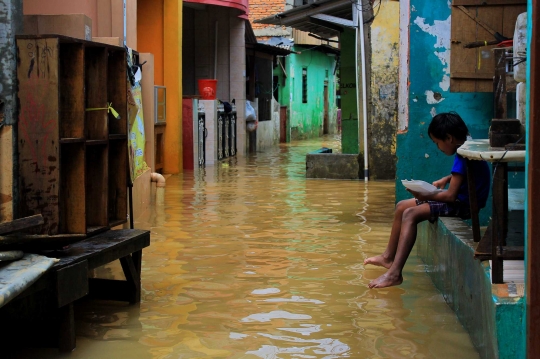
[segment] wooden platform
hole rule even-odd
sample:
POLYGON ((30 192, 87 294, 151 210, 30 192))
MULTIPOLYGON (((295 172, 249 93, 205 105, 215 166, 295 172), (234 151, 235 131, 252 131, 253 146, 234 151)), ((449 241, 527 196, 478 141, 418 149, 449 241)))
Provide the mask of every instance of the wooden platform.
POLYGON ((7 341, 1 345, 9 345, 20 337, 13 333, 23 330, 25 339, 36 339, 29 345, 56 346, 60 351, 67 352, 73 350, 76 345, 73 303, 87 295, 100 299, 126 301, 130 303, 140 303, 142 249, 150 245, 150 232, 136 229, 125 229, 121 230, 111 230, 73 244, 68 249, 60 251, 51 251, 43 254, 60 260, 44 275, 30 287, 0 310, 0 341, 7 341), (127 280, 111 280, 88 278, 88 271, 119 259, 127 280))

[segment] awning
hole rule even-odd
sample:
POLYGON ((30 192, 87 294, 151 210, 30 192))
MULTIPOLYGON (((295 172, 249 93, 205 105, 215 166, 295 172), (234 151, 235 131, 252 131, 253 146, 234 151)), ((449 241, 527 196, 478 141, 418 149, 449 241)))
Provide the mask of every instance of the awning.
POLYGON ((323 0, 296 7, 290 10, 254 21, 254 23, 286 26, 317 35, 324 38, 331 38, 337 36, 347 28, 354 28, 353 13, 355 4, 349 0, 323 0))

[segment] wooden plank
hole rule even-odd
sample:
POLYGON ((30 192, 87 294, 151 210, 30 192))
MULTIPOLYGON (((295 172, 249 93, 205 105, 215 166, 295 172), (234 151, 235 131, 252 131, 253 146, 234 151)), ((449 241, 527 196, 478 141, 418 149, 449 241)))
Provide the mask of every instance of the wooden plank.
POLYGON ((506 60, 505 49, 496 49, 492 52, 494 53, 495 67, 495 74, 493 83, 494 105, 494 118, 502 119, 507 118, 506 74, 506 60))
POLYGON ((526 12, 527 8, 526 4, 522 4, 517 6, 516 5, 512 6, 504 6, 502 24, 502 30, 505 35, 509 37, 513 37, 515 29, 517 18, 520 14, 526 12))
POLYGON ((111 230, 72 244, 69 248, 54 255, 61 260, 55 264, 54 269, 58 269, 79 261, 88 260, 88 269, 93 269, 141 250, 150 244, 150 231, 134 229, 123 229, 121 230, 111 230))
POLYGON ((14 220, 9 222, 4 223, 0 223, 0 235, 3 235, 35 227, 43 224, 44 223, 42 215, 38 213, 38 215, 31 216, 14 220))
MULTIPOLYGON (((450 65, 452 74, 459 74, 476 73, 477 77, 487 79, 494 73, 494 60, 491 51, 495 46, 486 46, 470 49, 462 48, 465 43, 491 41, 495 39, 493 32, 497 32, 506 37, 512 38, 513 34, 513 28, 518 14, 522 12, 523 5, 497 6, 477 6, 473 5, 465 8, 473 18, 480 20, 485 27, 480 26, 456 6, 452 7, 452 29, 451 58, 450 65), (491 29, 492 34, 486 28, 491 29)), ((456 77, 451 78, 451 92, 492 92, 493 88, 484 81, 471 81, 473 77, 466 74, 463 79, 456 77)))
MULTIPOLYGON (((526 358, 540 358, 540 311, 540 240, 540 201, 530 200, 527 203, 527 238, 526 299, 526 358)), ((540 166, 540 101, 531 101, 529 110, 528 147, 528 174, 527 195, 529 199, 535 199, 540 198, 540 174, 538 170, 540 166)), ((532 37, 530 41, 529 55, 530 77, 528 77, 530 88, 530 99, 540 99, 540 2, 533 1, 531 7, 531 31, 532 37)))
POLYGON ((132 288, 131 284, 126 281, 120 280, 114 280, 98 278, 88 278, 89 286, 89 296, 94 299, 105 300, 123 301, 132 303, 132 288))
POLYGON ((107 87, 107 58, 108 54, 107 49, 104 45, 103 47, 86 47, 85 52, 85 63, 86 107, 85 134, 86 140, 102 140, 108 138, 107 93, 105 90, 107 87))
POLYGON ((17 40, 18 54, 17 74, 19 87, 18 93, 20 108, 18 127, 19 141, 18 139, 19 157, 20 215, 25 217, 41 213, 45 222, 39 231, 33 233, 58 234, 59 214, 58 208, 59 186, 59 156, 58 145, 59 141, 58 114, 59 110, 58 57, 58 39, 20 39, 17 40))
POLYGON ((127 87, 126 58, 126 51, 110 51, 108 59, 108 79, 107 84, 108 102, 112 103, 112 107, 117 111, 120 116, 120 119, 116 119, 112 114, 109 114, 109 132, 112 134, 127 134, 127 123, 128 119, 127 110, 127 87))
POLYGON ((475 251, 474 257, 482 261, 485 260, 491 259, 492 245, 491 247, 492 233, 491 235, 493 223, 490 222, 475 251))
POLYGON ((73 144, 61 144, 61 168, 59 209, 60 215, 59 229, 60 233, 71 234, 86 234, 86 207, 85 184, 86 177, 85 174, 85 150, 84 143, 75 143, 73 144))
POLYGON ((480 242, 481 237, 480 232, 480 227, 478 214, 479 210, 478 208, 476 188, 474 176, 473 177, 474 171, 473 163, 468 159, 466 160, 467 174, 468 186, 470 207, 471 219, 472 223, 473 237, 474 242, 480 242))
POLYGON ((88 294, 88 262, 84 260, 74 264, 61 268, 56 271, 56 296, 58 308, 63 307, 83 297, 88 294))
POLYGON ((65 353, 70 352, 74 350, 76 346, 76 338, 75 327, 74 312, 74 308, 72 303, 71 303, 63 307, 58 310, 58 347, 59 351, 65 353))
POLYGON ((139 303, 141 298, 140 299, 141 283, 140 274, 135 266, 131 255, 120 258, 121 265, 126 278, 126 282, 128 283, 130 290, 129 302, 132 304, 139 303))
POLYGON ((108 194, 109 218, 109 222, 115 222, 119 220, 126 220, 128 211, 127 209, 128 159, 128 149, 127 140, 116 140, 109 143, 109 181, 108 186, 109 190, 108 194))
POLYGON ((503 283, 503 260, 498 256, 499 248, 505 246, 507 231, 507 184, 507 163, 501 162, 496 165, 493 175, 492 201, 493 211, 493 215, 492 219, 493 223, 491 235, 492 235, 492 258, 492 283, 503 283))
POLYGON ((454 79, 469 79, 484 80, 488 80, 491 86, 493 79, 493 74, 486 73, 468 72, 454 72, 452 73, 451 73, 450 77, 454 79))
POLYGON ((82 44, 78 43, 60 43, 59 60, 59 81, 60 111, 59 115, 60 129, 60 138, 82 138, 84 135, 85 104, 84 85, 84 48, 82 44))
POLYGON ((86 149, 86 201, 86 226, 108 226, 108 164, 108 146, 88 146, 86 149))
POLYGON ((524 247, 522 246, 504 246, 502 249, 502 254, 499 252, 498 254, 499 258, 507 260, 523 260, 524 258, 524 247))

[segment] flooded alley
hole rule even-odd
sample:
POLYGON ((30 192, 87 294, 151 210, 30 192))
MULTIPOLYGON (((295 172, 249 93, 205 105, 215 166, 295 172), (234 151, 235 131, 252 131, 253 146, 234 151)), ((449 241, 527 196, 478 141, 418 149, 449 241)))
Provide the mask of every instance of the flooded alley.
MULTIPOLYGON (((139 307, 121 303, 87 300, 76 304, 77 347, 72 354, 60 355, 56 349, 32 349, 14 353, 14 358, 119 358, 142 359, 239 358, 257 359, 298 358, 479 358, 468 335, 432 283, 414 249, 404 271, 404 284, 398 287, 370 290, 366 284, 383 273, 383 269, 363 266, 363 259, 384 250, 390 230, 394 204, 394 183, 305 179, 305 154, 324 146, 337 150, 338 138, 326 138, 285 144, 273 150, 243 158, 234 158, 199 172, 167 177, 164 206, 153 206, 152 211, 135 227, 151 230, 151 245, 143 251, 142 282, 142 299, 139 307)), ((97 276, 116 277, 121 270, 119 266, 98 270, 97 276)))

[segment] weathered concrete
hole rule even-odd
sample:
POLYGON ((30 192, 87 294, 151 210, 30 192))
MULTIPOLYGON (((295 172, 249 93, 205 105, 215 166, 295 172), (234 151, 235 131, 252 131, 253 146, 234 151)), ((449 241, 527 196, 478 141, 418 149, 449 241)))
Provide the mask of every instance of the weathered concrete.
POLYGON ((322 153, 311 153, 306 155, 306 178, 313 178, 336 179, 359 179, 363 178, 361 171, 364 167, 359 163, 364 160, 357 154, 344 154, 322 153))
POLYGON ((488 261, 482 262, 473 258, 475 245, 472 236, 472 231, 468 225, 459 218, 443 218, 434 224, 424 222, 418 226, 417 248, 418 254, 427 265, 426 269, 435 285, 441 292, 447 303, 455 312, 462 324, 469 333, 472 341, 482 357, 487 359, 500 358, 524 358, 523 337, 523 325, 525 305, 524 297, 518 295, 514 284, 491 285, 488 261))
POLYGON ((14 182, 13 177, 17 170, 17 161, 13 161, 13 155, 17 153, 16 144, 16 140, 17 136, 16 129, 17 112, 16 50, 15 35, 21 32, 22 26, 22 0, 0 0, 0 140, 1 144, 0 159, 0 169, 2 174, 0 177, 0 222, 13 220, 14 207, 13 193, 17 194, 18 190, 12 191, 14 182))

